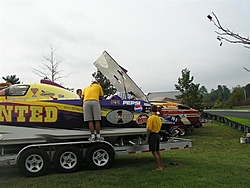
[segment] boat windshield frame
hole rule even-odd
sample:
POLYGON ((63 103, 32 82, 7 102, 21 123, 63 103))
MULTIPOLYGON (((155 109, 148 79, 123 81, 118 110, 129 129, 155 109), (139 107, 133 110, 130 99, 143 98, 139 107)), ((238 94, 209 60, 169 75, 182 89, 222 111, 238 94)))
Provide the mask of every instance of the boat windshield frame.
POLYGON ((1 90, 0 91, 0 96, 25 96, 30 86, 28 85, 12 85, 8 87, 1 90))

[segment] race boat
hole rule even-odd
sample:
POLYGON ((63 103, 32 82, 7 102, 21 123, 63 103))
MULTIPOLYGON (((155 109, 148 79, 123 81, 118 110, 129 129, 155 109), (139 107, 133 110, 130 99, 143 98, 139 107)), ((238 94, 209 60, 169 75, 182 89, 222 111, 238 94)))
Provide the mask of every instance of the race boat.
POLYGON ((167 124, 172 123, 174 129, 180 129, 180 131, 179 135, 180 135, 184 136, 188 130, 192 132, 195 128, 201 127, 202 125, 200 121, 200 111, 198 110, 193 109, 185 105, 173 102, 172 102, 166 101, 168 102, 151 102, 151 104, 157 105, 160 117, 161 117, 163 124, 165 123, 167 124))
MULTIPOLYGON (((55 137, 62 137, 75 135, 82 136, 82 130, 88 130, 88 125, 83 120, 82 98, 80 100, 78 95, 64 88, 57 86, 52 83, 42 81, 42 83, 34 84, 16 84, 0 90, 0 133, 2 141, 15 138, 20 139, 38 137, 44 137, 49 134, 55 137)), ((100 101, 102 109, 102 119, 101 123, 102 129, 111 128, 114 133, 116 131, 122 134, 121 130, 116 130, 122 128, 130 128, 130 130, 125 129, 126 133, 131 132, 131 134, 136 131, 141 133, 145 131, 145 126, 150 106, 150 103, 140 100, 127 100, 112 99, 108 100, 102 100, 100 101), (140 128, 140 130, 132 130, 135 128, 140 128)), ((87 134, 89 137, 89 130, 87 134)))
MULTIPOLYGON (((70 91, 58 84, 48 80, 41 80, 41 83, 26 84, 4 85, 0 91, 0 145, 6 141, 16 139, 17 141, 24 140, 44 139, 53 139, 83 137, 83 134, 89 136, 89 131, 85 132, 88 128, 88 124, 83 119, 83 114, 82 101, 77 94, 70 91)), ((120 93, 111 97, 100 101, 102 112, 102 116, 101 125, 103 134, 107 129, 106 136, 111 132, 121 136, 123 133, 139 134, 145 133, 145 129, 147 120, 150 115, 150 108, 152 104, 147 100, 147 96, 141 90, 126 73, 126 70, 116 63, 114 59, 105 51, 104 51, 94 64, 111 82, 120 93)), ((164 105, 160 112, 163 118, 167 115, 179 115, 181 120, 185 114, 188 119, 190 117, 189 110, 184 111, 178 110, 166 113, 165 114, 164 105)), ((162 131, 168 128, 166 125, 178 123, 170 118, 169 122, 163 122, 162 131)))
MULTIPOLYGON (((86 128, 87 124, 83 120, 82 98, 80 100, 78 95, 62 87, 57 86, 52 82, 43 80, 38 84, 16 84, 0 90, 0 124, 3 125, 29 127, 55 128, 68 129, 77 129, 86 128)), ((132 128, 145 127, 146 120, 143 120, 144 115, 149 112, 151 104, 142 100, 119 99, 115 98, 113 99, 105 99, 100 101, 102 109, 102 127, 111 127, 132 128)))
POLYGON ((186 126, 195 125, 199 124, 200 112, 199 110, 193 109, 185 105, 173 102, 172 102, 166 101, 168 102, 152 102, 150 103, 158 106, 158 110, 160 114, 161 117, 163 117, 163 122, 165 119, 167 122, 170 117, 172 121, 175 122, 175 125, 184 125, 186 126))

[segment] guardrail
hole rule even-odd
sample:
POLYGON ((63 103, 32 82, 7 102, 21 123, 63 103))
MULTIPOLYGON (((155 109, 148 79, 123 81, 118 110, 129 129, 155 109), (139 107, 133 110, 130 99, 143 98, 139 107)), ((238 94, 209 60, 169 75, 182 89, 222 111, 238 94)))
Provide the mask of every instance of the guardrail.
POLYGON ((202 115, 202 117, 218 121, 222 123, 224 123, 233 128, 244 133, 250 133, 250 126, 244 125, 238 123, 228 119, 228 118, 217 115, 212 114, 205 112, 203 112, 202 115))

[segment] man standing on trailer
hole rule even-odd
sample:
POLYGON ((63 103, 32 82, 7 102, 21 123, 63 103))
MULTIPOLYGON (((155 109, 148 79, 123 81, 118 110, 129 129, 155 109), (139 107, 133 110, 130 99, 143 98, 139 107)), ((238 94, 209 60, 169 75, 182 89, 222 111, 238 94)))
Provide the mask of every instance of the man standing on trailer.
POLYGON ((98 83, 97 81, 93 81, 92 84, 84 89, 82 94, 83 100, 83 105, 84 121, 87 121, 88 123, 91 134, 91 136, 89 139, 90 142, 101 141, 105 139, 100 135, 100 130, 101 112, 101 108, 99 100, 103 98, 104 94, 102 88, 98 83), (96 137, 95 134, 95 129, 96 131, 96 137))
POLYGON ((77 88, 76 93, 79 97, 80 98, 82 98, 82 89, 78 89, 77 88))
POLYGON ((152 104, 151 110, 152 114, 153 115, 148 118, 146 127, 147 129, 147 133, 146 142, 149 143, 149 149, 154 157, 155 160, 157 164, 157 166, 156 170, 163 170, 162 159, 162 157, 159 149, 160 143, 160 138, 159 131, 161 130, 162 122, 158 115, 157 114, 157 106, 153 105, 152 104))

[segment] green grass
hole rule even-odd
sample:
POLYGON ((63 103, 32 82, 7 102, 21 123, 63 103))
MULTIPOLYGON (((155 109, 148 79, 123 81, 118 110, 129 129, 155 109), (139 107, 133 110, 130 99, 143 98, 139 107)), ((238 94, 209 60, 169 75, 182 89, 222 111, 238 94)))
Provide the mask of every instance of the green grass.
POLYGON ((250 108, 233 108, 233 110, 250 110, 250 108))
POLYGON ((228 116, 225 116, 226 118, 237 123, 244 125, 250 126, 250 119, 241 118, 228 116))
POLYGON ((98 171, 90 170, 85 166, 79 172, 68 174, 61 174, 57 173, 52 170, 49 175, 35 178, 26 178, 22 176, 16 166, 12 166, 0 167, 0 187, 6 188, 19 187, 31 188, 36 187, 38 188, 51 187, 55 188, 72 187, 76 188, 89 187, 168 187, 180 188, 189 187, 199 188, 202 187, 212 188, 217 187, 230 188, 234 187, 241 188, 249 187, 250 179, 250 166, 249 162, 250 154, 250 144, 240 144, 240 138, 244 134, 224 124, 216 122, 210 124, 204 124, 202 128, 196 129, 185 137, 193 140, 193 149, 166 151, 162 152, 165 169, 162 171, 152 171, 156 166, 153 158, 150 153, 117 156, 111 169, 98 171), (172 162, 177 162, 182 164, 182 166, 173 166, 168 164, 172 162))

